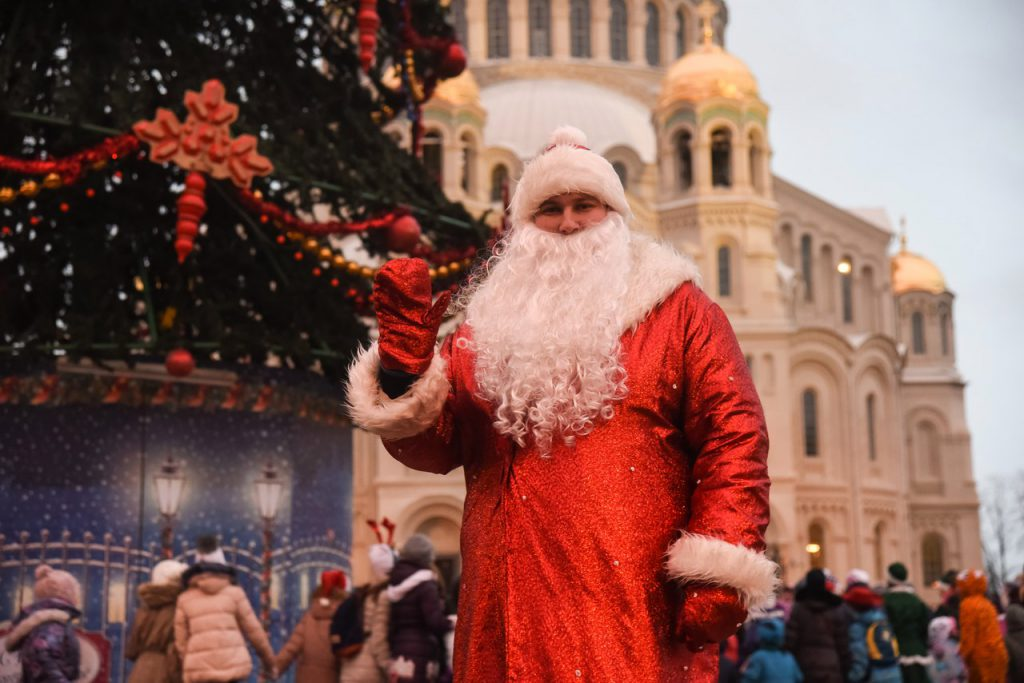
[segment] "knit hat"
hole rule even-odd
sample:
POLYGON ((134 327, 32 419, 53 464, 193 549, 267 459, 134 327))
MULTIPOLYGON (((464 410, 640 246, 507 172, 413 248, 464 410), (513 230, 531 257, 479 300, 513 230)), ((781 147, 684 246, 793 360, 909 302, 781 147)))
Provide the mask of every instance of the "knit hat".
POLYGON ((576 127, 562 126, 553 131, 544 151, 527 164, 517 185, 509 207, 512 226, 518 226, 530 221, 544 201, 554 196, 572 192, 579 192, 591 195, 608 205, 613 210, 628 219, 631 213, 621 181, 610 163, 588 147, 586 135, 576 127))
POLYGON ((853 585, 858 584, 870 585, 870 576, 866 570, 856 568, 850 570, 846 578, 846 587, 848 588, 853 585))
POLYGON ((81 606, 81 590, 79 582, 68 572, 54 569, 45 564, 40 564, 35 571, 34 595, 36 600, 49 599, 57 599, 77 608, 81 606))
POLYGON ((435 552, 433 544, 428 537, 422 534, 415 534, 406 541, 400 552, 400 559, 405 560, 424 568, 428 568, 434 563, 435 552))
POLYGON ((212 535, 206 535, 198 538, 196 548, 196 559, 197 563, 218 564, 227 565, 225 556, 216 537, 212 535))
POLYGON ((390 546, 384 543, 378 543, 372 545, 369 550, 369 558, 372 571, 376 580, 381 581, 387 578, 390 574, 394 566, 395 560, 394 552, 390 546))
POLYGON ((889 565, 887 569, 887 576, 889 583, 898 584, 906 583, 908 575, 908 571, 905 565, 899 562, 896 562, 889 565))
POLYGON ((162 585, 177 584, 181 582, 181 577, 187 568, 187 565, 172 559, 166 559, 156 564, 153 568, 151 574, 151 580, 153 584, 162 585))

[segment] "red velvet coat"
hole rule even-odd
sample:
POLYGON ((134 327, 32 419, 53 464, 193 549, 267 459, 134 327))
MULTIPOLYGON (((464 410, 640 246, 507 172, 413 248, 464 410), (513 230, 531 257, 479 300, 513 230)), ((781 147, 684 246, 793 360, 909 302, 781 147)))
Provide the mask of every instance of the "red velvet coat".
POLYGON ((464 341, 472 332, 464 325, 447 338, 430 370, 404 396, 389 401, 376 384, 377 357, 372 346, 350 369, 349 403, 356 423, 385 437, 385 446, 395 458, 415 469, 441 473, 463 466, 467 486, 462 533, 463 566, 454 659, 456 681, 717 681, 717 647, 694 656, 671 637, 676 591, 669 576, 683 581, 702 580, 736 587, 749 606, 763 602, 773 593, 776 567, 761 554, 768 517, 767 435, 761 408, 742 354, 724 313, 691 280, 695 271, 688 261, 647 240, 635 238, 630 305, 635 310, 620 343, 629 392, 610 420, 570 447, 556 444, 550 458, 541 458, 535 447, 520 448, 492 428, 492 408, 475 391, 473 352, 464 341))

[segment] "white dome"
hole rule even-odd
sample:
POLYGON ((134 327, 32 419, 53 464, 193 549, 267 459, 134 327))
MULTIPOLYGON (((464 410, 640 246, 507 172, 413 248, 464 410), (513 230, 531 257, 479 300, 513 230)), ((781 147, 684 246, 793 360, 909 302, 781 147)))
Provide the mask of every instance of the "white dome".
POLYGON ((507 147, 523 159, 532 158, 541 151, 551 131, 562 125, 573 125, 585 133, 594 151, 603 154, 613 147, 625 146, 636 152, 644 163, 654 163, 656 159, 656 139, 649 110, 640 102, 616 92, 583 82, 556 79, 506 81, 485 87, 480 93, 481 104, 488 114, 484 130, 485 144, 489 147, 507 147))

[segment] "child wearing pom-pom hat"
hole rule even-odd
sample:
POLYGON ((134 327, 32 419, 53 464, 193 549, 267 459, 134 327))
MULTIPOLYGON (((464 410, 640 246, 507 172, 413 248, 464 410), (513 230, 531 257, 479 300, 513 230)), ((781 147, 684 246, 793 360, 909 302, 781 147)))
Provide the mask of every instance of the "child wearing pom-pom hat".
POLYGON ((81 591, 79 583, 70 573, 42 564, 35 569, 34 602, 23 609, 6 638, 7 650, 20 653, 23 683, 57 683, 74 681, 79 677, 80 645, 70 622, 81 615, 81 591))

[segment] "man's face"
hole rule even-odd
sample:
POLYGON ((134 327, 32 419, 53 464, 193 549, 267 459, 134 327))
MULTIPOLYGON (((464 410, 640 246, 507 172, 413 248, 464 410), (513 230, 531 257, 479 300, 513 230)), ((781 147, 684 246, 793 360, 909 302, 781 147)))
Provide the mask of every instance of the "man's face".
POLYGON ((544 201, 533 218, 534 224, 543 231, 568 235, 601 222, 607 217, 608 207, 592 195, 576 192, 555 195, 544 201))

